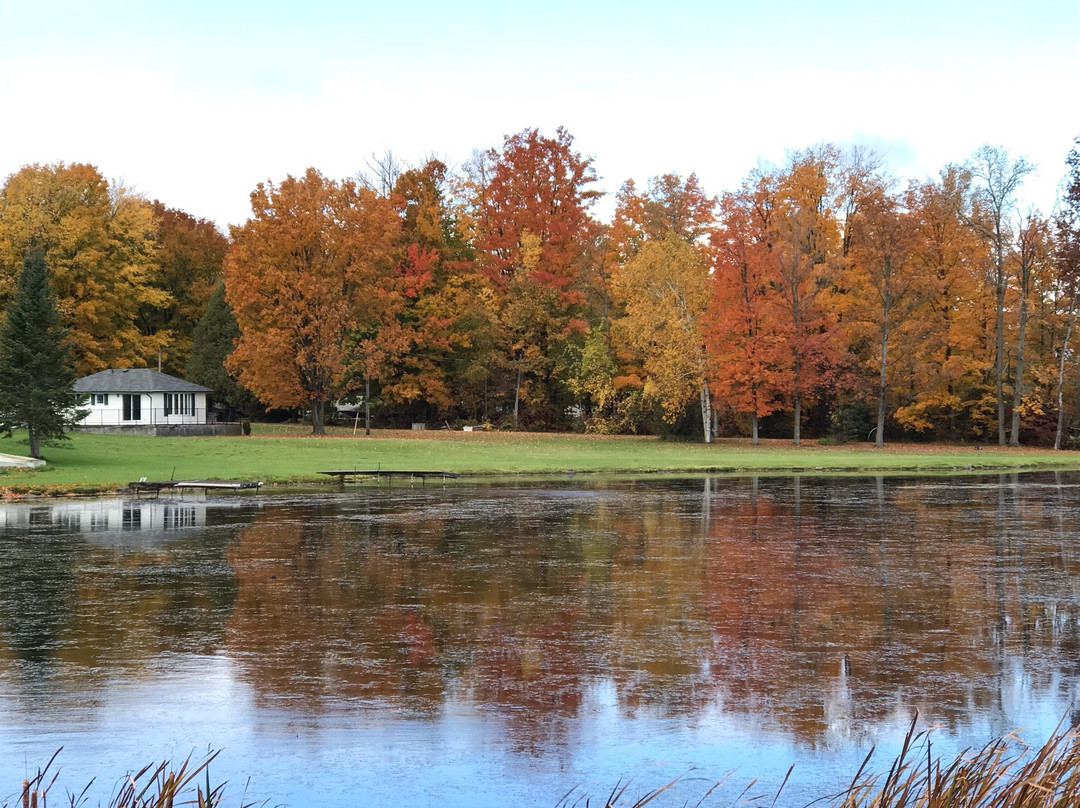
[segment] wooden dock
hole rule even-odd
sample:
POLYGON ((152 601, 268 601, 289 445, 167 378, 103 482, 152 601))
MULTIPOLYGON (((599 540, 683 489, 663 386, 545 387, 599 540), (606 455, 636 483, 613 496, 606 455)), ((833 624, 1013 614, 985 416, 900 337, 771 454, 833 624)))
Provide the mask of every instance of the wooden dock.
POLYGON ((137 494, 145 492, 159 493, 163 490, 230 490, 234 491, 258 489, 262 486, 261 482, 209 479, 205 480, 151 481, 142 480, 128 483, 128 489, 137 494))
POLYGON ((365 479, 373 479, 378 483, 385 477, 391 486, 394 477, 420 478, 423 485, 427 478, 454 479, 460 477, 458 473, 442 471, 419 470, 344 469, 318 471, 318 474, 337 477, 340 484, 344 485, 345 482, 356 482, 365 479))

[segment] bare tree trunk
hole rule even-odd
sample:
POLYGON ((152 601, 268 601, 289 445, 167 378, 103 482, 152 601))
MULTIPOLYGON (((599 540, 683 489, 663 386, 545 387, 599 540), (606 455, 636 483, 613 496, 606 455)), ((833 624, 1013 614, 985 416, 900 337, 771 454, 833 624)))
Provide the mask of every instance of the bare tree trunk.
POLYGON ((311 400, 311 411, 313 435, 325 435, 325 430, 323 416, 323 402, 320 400, 311 400))
MULTIPOLYGON (((1004 282, 1002 279, 997 286, 997 306, 995 340, 995 375, 998 429, 998 443, 1002 446, 1006 445, 1005 409, 1003 389, 1004 359, 1004 282)), ((1003 270, 999 267, 999 276, 1003 270)))
POLYGON ((29 451, 30 456, 34 458, 41 458, 40 447, 40 436, 38 432, 33 426, 29 426, 28 429, 29 451))
POLYGON ((793 442, 797 447, 801 442, 801 391, 800 387, 801 379, 801 358, 796 352, 794 363, 794 413, 793 442))
POLYGON ((370 390, 371 386, 370 379, 370 374, 366 372, 365 375, 365 394, 364 398, 365 406, 365 435, 370 437, 371 431, 370 398, 370 390))
POLYGON ((513 431, 517 432, 518 428, 519 406, 521 378, 521 364, 519 358, 517 365, 517 378, 515 390, 513 417, 513 431))
POLYGON ((801 425, 801 394, 796 391, 794 402, 794 445, 800 445, 801 425))
POLYGON ((710 393, 708 381, 704 379, 700 392, 700 401, 703 424, 704 441, 708 444, 712 442, 711 418, 712 411, 710 393))
POLYGON ((752 445, 759 445, 759 423, 757 413, 753 412, 751 417, 752 435, 752 445))
POLYGON ((1060 351, 1057 386, 1057 396, 1058 414, 1055 439, 1054 450, 1060 450, 1062 438, 1064 414, 1063 405, 1063 387, 1065 371, 1066 358, 1072 330, 1077 316, 1073 315, 1068 321, 1065 336, 1060 351))
POLYGON ((888 357, 887 350, 889 335, 889 324, 888 313, 886 312, 881 328, 881 346, 879 392, 879 397, 875 443, 876 448, 882 448, 884 444, 884 432, 886 409, 887 375, 887 361, 888 357))
POLYGON ((1023 295, 1020 305, 1017 345, 1016 374, 1014 386, 1010 435, 1009 443, 1013 446, 1019 446, 1020 412, 1022 403, 1025 335, 1028 316, 1028 299, 1023 295))

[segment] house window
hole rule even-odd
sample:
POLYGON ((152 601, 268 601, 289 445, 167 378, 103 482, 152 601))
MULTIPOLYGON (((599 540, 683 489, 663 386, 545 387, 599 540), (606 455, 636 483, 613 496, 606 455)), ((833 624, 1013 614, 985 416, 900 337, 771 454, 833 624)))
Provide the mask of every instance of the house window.
POLYGON ((91 405, 108 405, 109 401, 109 394, 101 394, 95 393, 91 395, 91 405))
POLYGON ((194 394, 170 394, 166 393, 164 396, 164 414, 167 416, 174 414, 187 415, 195 415, 194 394))
POLYGON ((123 394, 122 401, 122 420, 127 421, 137 421, 141 420, 141 394, 123 394))

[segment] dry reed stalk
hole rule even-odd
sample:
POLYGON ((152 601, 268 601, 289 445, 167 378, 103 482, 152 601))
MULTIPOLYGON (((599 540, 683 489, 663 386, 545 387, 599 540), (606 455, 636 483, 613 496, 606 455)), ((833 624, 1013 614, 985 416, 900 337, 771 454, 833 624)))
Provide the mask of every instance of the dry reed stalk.
POLYGON ((1014 734, 1004 736, 975 751, 966 750, 947 763, 933 758, 929 732, 915 732, 917 714, 905 737, 904 744, 883 782, 879 786, 880 775, 865 775, 866 761, 845 793, 832 797, 831 808, 1063 808, 1080 805, 1080 738, 1075 727, 1063 732, 1060 724, 1043 745, 1035 750, 1025 744, 1014 734), (912 751, 925 745, 926 757, 912 751))
MULTIPOLYGON (((156 766, 150 764, 134 774, 128 774, 108 804, 108 808, 175 808, 182 805, 191 805, 197 808, 220 808, 223 802, 224 784, 211 788, 208 767, 220 752, 213 752, 198 765, 193 765, 190 756, 174 769, 168 760, 156 766), (201 773, 206 776, 205 787, 194 782, 201 773)), ((56 780, 56 776, 45 786, 45 775, 60 752, 59 748, 43 769, 32 779, 23 779, 21 808, 47 808, 47 793, 56 780)), ((66 801, 71 808, 84 805, 92 780, 79 795, 69 794, 66 801)), ((253 802, 239 808, 252 808, 253 802)))

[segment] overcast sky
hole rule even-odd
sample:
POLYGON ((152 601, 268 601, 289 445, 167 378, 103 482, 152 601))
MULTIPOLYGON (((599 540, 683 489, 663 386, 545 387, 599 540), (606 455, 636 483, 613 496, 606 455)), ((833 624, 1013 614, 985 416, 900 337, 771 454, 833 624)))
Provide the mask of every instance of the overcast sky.
POLYGON ((452 164, 466 160, 473 149, 500 145, 503 135, 534 126, 549 134, 563 124, 582 153, 593 156, 603 190, 614 192, 625 179, 695 171, 710 194, 734 187, 760 160, 782 162, 786 152, 826 141, 878 148, 898 177, 924 178, 989 142, 1038 164, 1038 173, 1027 180, 1026 203, 1051 210, 1067 153, 1080 130, 1080 3, 1075 0, 966 0, 714 2, 391 2, 189 0, 185 2, 0 0, 0 177, 29 163, 88 162, 147 196, 226 226, 246 220, 253 186, 313 167, 334 178, 354 176, 375 151, 414 161, 435 151, 452 164))

